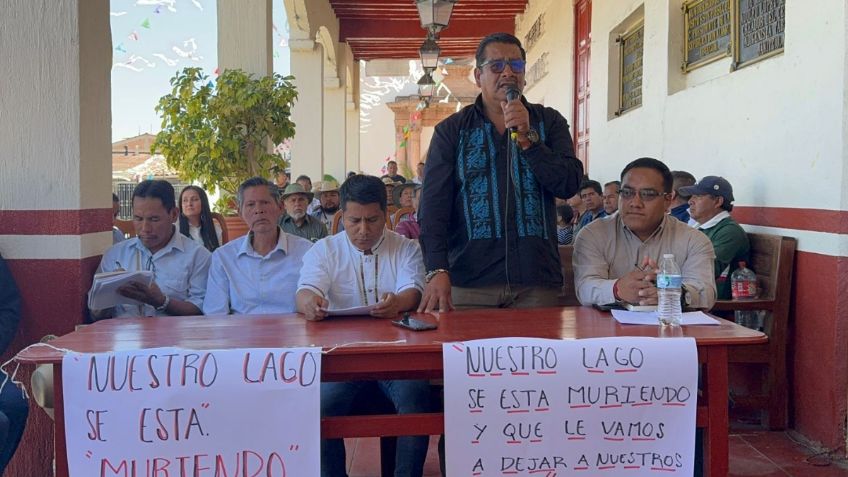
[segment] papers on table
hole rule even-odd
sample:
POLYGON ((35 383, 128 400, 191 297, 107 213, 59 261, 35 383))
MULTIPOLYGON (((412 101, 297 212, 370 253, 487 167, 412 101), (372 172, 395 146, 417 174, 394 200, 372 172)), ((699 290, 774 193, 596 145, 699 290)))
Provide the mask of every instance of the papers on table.
POLYGON ((328 310, 328 316, 344 316, 365 315, 369 315, 376 305, 368 305, 370 306, 365 306, 342 309, 328 310))
MULTIPOLYGON (((635 312, 615 309, 611 311, 614 318, 621 324, 648 325, 659 325, 658 312, 635 312)), ((698 310, 693 312, 683 312, 681 325, 720 325, 719 321, 698 310)))
POLYGON ((153 282, 154 276, 152 271, 119 271, 96 274, 88 297, 88 308, 94 310, 100 310, 113 307, 120 304, 143 304, 135 300, 124 296, 118 293, 119 288, 132 282, 138 282, 148 286, 153 282))

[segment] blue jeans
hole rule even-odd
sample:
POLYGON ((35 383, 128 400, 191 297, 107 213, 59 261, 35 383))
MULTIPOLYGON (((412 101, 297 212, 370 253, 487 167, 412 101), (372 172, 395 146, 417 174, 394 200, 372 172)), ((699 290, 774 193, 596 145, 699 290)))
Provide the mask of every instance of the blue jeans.
MULTIPOLYGON (((429 382, 421 380, 390 380, 376 382, 380 389, 392 402, 398 414, 431 412, 429 382)), ((423 473, 423 467, 429 444, 429 436, 398 437, 395 458, 395 477, 420 477, 423 473)), ((321 384, 321 417, 342 416, 349 414, 359 390, 369 382, 326 382, 321 384)), ((343 439, 323 439, 321 443, 321 477, 346 477, 346 460, 343 439)))
MULTIPOLYGON (((29 406, 20 389, 9 380, 0 393, 0 476, 4 473, 5 469, 15 452, 21 439, 27 421, 29 406)), ((0 372, 0 384, 6 379, 5 373, 0 372)))

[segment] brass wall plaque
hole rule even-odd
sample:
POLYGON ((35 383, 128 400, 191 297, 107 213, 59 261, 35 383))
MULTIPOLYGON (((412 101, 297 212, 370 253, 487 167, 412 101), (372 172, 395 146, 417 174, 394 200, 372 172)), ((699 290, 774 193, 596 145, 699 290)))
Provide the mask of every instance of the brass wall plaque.
POLYGON ((619 109, 616 113, 616 116, 642 105, 643 59, 644 33, 644 23, 619 38, 620 52, 620 69, 619 88, 620 94, 619 109))
POLYGON ((683 7, 684 15, 684 55, 683 70, 688 71, 716 60, 731 55, 731 33, 733 22, 733 6, 730 0, 692 0, 685 3, 683 7))
POLYGON ((738 18, 734 51, 734 70, 783 52, 785 35, 785 0, 737 0, 737 7, 736 18, 738 18))

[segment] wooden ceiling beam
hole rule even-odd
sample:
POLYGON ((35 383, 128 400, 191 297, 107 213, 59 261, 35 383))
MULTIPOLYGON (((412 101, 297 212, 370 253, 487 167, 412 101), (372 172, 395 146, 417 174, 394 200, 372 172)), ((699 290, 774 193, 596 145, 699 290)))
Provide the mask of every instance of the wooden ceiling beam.
MULTIPOLYGON (((396 20, 392 21, 374 20, 366 20, 354 21, 344 20, 340 22, 339 40, 343 42, 350 38, 416 38, 423 41, 427 33, 421 28, 419 20, 414 20, 396 20)), ((514 21, 510 19, 501 19, 481 18, 476 20, 458 21, 452 21, 449 27, 440 33, 440 47, 442 41, 448 41, 453 38, 464 37, 481 38, 493 32, 514 32, 514 21)))

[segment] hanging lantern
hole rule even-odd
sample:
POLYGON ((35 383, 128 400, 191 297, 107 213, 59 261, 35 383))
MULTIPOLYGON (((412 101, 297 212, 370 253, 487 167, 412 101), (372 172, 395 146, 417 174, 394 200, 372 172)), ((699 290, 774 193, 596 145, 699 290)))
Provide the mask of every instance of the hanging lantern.
POLYGON ((423 28, 435 34, 446 28, 449 23, 453 8, 457 0, 416 0, 416 5, 418 10, 422 28, 423 28))

